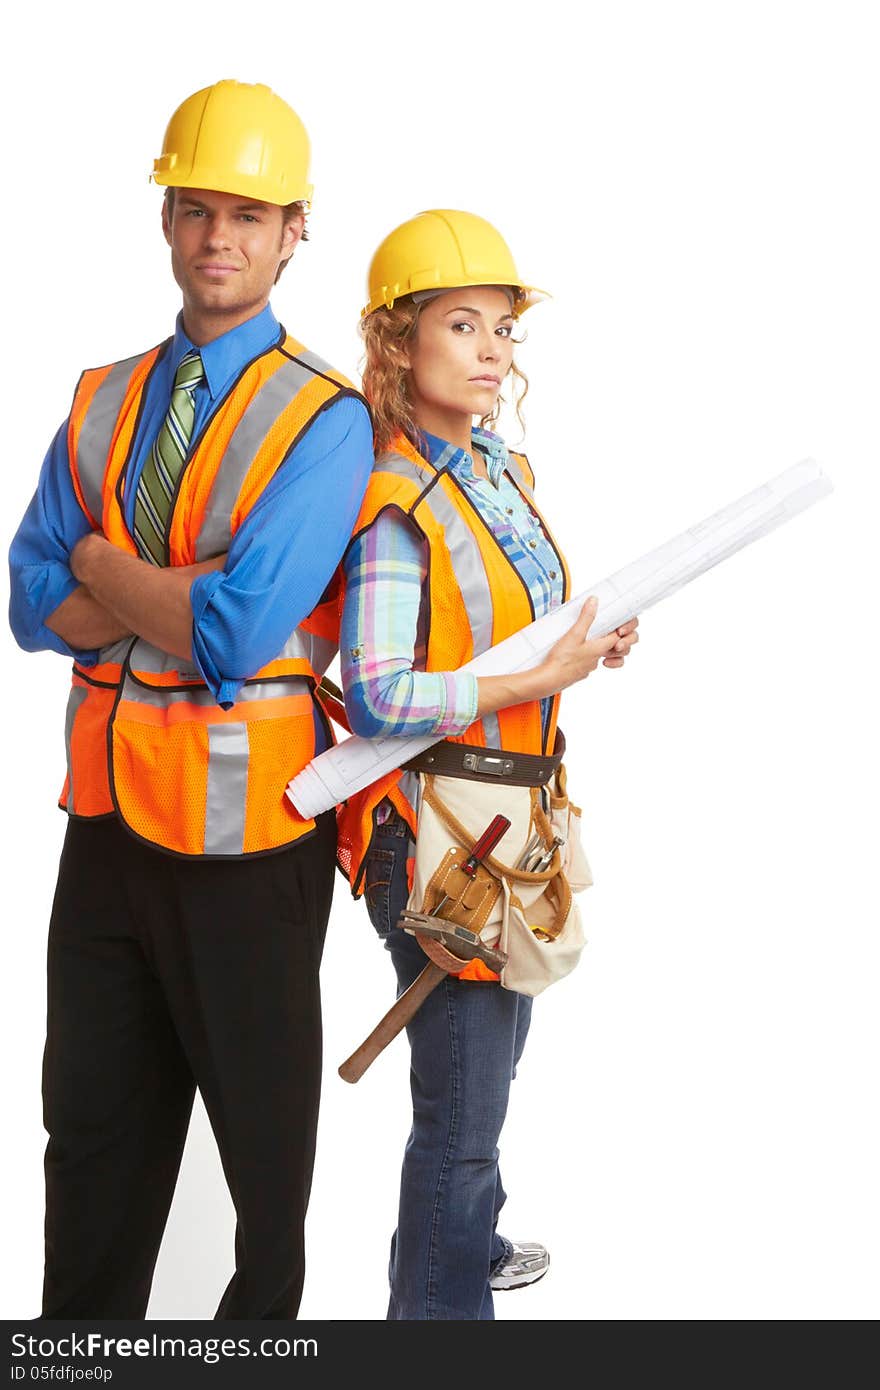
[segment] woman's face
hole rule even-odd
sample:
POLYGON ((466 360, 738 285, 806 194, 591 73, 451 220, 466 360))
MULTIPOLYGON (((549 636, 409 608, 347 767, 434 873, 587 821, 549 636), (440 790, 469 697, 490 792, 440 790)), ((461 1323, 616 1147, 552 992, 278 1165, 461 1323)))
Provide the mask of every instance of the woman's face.
POLYGON ((406 350, 410 368, 410 393, 416 420, 430 431, 443 434, 441 429, 432 430, 432 423, 466 415, 469 426, 472 416, 483 416, 491 412, 511 364, 514 345, 511 336, 514 326, 509 293, 497 287, 481 286, 450 290, 427 302, 420 312, 416 334, 406 350))

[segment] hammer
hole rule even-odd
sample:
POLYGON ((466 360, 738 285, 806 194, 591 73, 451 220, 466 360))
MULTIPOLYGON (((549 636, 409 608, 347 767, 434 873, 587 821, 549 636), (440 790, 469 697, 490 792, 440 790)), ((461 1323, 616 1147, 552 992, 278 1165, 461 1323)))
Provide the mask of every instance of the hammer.
POLYGON ((506 953, 487 947, 475 933, 437 917, 425 914, 403 913, 398 924, 411 923, 406 929, 412 931, 422 949, 429 958, 429 962, 362 1044, 338 1069, 341 1079, 351 1083, 357 1082, 379 1054, 407 1024, 430 993, 450 971, 459 971, 466 962, 475 958, 481 959, 491 968, 499 972, 507 960, 506 953))
MULTIPOLYGON (((338 1069, 341 1079, 351 1083, 357 1082, 379 1054, 407 1024, 430 993, 450 971, 458 972, 465 963, 477 957, 498 973, 507 962, 506 954, 485 945, 477 934, 439 916, 439 910, 451 900, 448 893, 443 895, 432 914, 403 911, 397 925, 415 936, 430 961, 360 1046, 338 1069)), ((461 869, 472 879, 482 858, 488 856, 509 828, 510 820, 498 814, 476 843, 461 869)))

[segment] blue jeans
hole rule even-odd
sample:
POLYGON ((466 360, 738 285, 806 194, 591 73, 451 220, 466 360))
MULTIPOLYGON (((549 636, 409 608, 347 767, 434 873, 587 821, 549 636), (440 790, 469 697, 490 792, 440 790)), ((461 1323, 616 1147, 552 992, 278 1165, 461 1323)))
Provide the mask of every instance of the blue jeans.
MULTIPOLYGON (((391 1242, 389 1320, 492 1320, 494 1315, 489 1275, 511 1253, 511 1244, 495 1230, 505 1196, 498 1168, 498 1139, 506 1115, 510 1084, 525 1043, 531 1015, 531 999, 489 983, 461 982, 449 976, 434 989, 409 1025, 413 1125, 404 1153, 397 1229, 391 1242)), ((367 859, 365 897, 371 921, 390 954, 398 976, 398 994, 407 988, 428 961, 417 942, 395 925, 408 897, 406 861, 411 845, 407 824, 395 813, 375 833, 367 859)))

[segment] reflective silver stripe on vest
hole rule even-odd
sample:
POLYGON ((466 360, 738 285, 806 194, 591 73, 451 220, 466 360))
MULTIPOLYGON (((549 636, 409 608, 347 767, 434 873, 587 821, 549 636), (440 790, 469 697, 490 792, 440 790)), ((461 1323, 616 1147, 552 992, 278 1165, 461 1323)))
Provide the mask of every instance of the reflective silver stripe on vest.
MULTIPOLYGON (((130 672, 145 676, 175 672, 180 675, 182 683, 191 679, 196 682, 191 689, 175 690, 160 686, 146 687, 127 677, 124 695, 126 699, 159 707, 173 703, 190 702, 209 708, 216 704, 215 697, 206 686, 200 673, 186 665, 181 659, 166 653, 140 638, 134 645, 129 666, 130 672)), ((316 674, 322 674, 336 653, 337 645, 298 629, 293 632, 276 660, 303 657, 311 663, 316 674), (326 663, 319 671, 313 660, 326 657, 326 663)), ((270 677, 241 687, 236 702, 242 702, 307 694, 311 691, 310 681, 304 676, 291 675, 287 677, 270 677)))
MULTIPOLYGON (((216 708, 216 700, 211 691, 202 685, 187 689, 173 689, 142 686, 128 676, 122 696, 127 701, 156 708, 167 708, 175 704, 190 704, 206 709, 216 708)), ((310 682, 304 677, 274 678, 243 685, 237 696, 236 704, 244 704, 273 699, 290 698, 310 693, 310 682)), ((125 718, 132 717, 126 711, 125 718)))
POLYGON ((483 727, 485 738, 485 747, 497 749, 501 747, 501 738, 500 725, 497 712, 493 712, 481 716, 481 722, 483 727))
POLYGON ((176 671, 182 675, 184 679, 191 677, 196 680, 202 680, 200 673, 185 663, 182 659, 164 652, 143 639, 137 639, 132 648, 130 665, 135 671, 158 674, 176 671))
POLYGON ((311 663, 312 643, 312 636, 306 630, 297 628, 291 634, 276 658, 281 660, 304 659, 311 663))
POLYGON ((111 663, 121 665, 124 661, 127 654, 132 645, 132 638, 128 636, 118 640, 118 641, 100 649, 98 653, 97 664, 111 663))
POLYGON ((308 632, 304 629, 297 629, 291 636, 277 659, 288 659, 301 655, 305 657, 315 674, 319 676, 323 675, 339 649, 336 642, 308 632))
MULTIPOLYGON (((316 675, 322 675, 333 659, 338 649, 336 643, 309 633, 303 629, 296 629, 288 639, 281 651, 274 660, 306 660, 316 675)), ((205 685, 201 673, 178 658, 167 654, 145 642, 137 642, 129 667, 136 673, 149 676, 173 672, 178 672, 182 682, 191 680, 205 685)), ((298 682, 298 689, 308 689, 308 682, 305 677, 289 677, 298 682)), ((255 698, 244 693, 255 687, 245 685, 239 695, 239 699, 255 698)), ((194 698, 200 694, 198 685, 192 692, 194 698)))
POLYGON ((132 372, 147 355, 143 353, 115 364, 96 391, 89 405, 80 430, 76 450, 76 466, 85 502, 94 520, 100 525, 103 515, 103 482, 108 462, 110 444, 132 372))
MULTIPOLYGON (((338 649, 336 644, 310 633, 303 628, 296 628, 291 634, 281 650, 273 660, 292 660, 303 659, 309 663, 314 671, 322 674, 338 649), (320 669, 315 661, 324 661, 320 669)), ((130 667, 135 672, 150 674, 163 674, 176 671, 183 680, 204 681, 201 673, 181 658, 168 654, 139 638, 133 649, 130 667)))
POLYGON ((443 488, 439 483, 418 505, 428 509, 444 529, 445 539, 458 585, 462 593, 472 635, 473 654, 478 655, 492 646, 493 624, 493 609, 490 584, 475 535, 443 488))
POLYGON ((317 354, 307 349, 291 354, 300 362, 311 368, 315 372, 330 376, 335 380, 337 374, 332 366, 317 354))
MULTIPOLYGON (((183 681, 191 680, 204 683, 200 672, 181 658, 167 653, 142 639, 138 639, 132 649, 130 669, 137 673, 156 674, 178 673, 183 681)), ((331 645, 301 629, 296 628, 274 660, 304 659, 310 661, 313 645, 316 641, 324 646, 331 645)))
POLYGON ((314 379, 314 372, 306 365, 286 360, 283 365, 267 380, 247 407, 228 444, 208 498, 204 521, 196 542, 196 561, 208 559, 227 550, 231 539, 230 518, 246 477, 273 424, 306 385, 314 379))
POLYGON ((393 475, 408 478, 418 486, 423 488, 429 484, 437 475, 435 470, 427 465, 420 465, 400 454, 391 452, 379 456, 373 468, 374 473, 389 473, 393 475))
POLYGON ((520 489, 526 493, 528 497, 533 498, 533 490, 528 481, 519 456, 509 452, 508 457, 509 462, 508 466, 508 470, 520 489))
POLYGON ((68 776, 69 782, 66 808, 68 812, 73 813, 74 807, 74 791, 73 762, 71 749, 72 735, 77 713, 88 695, 88 690, 81 686, 73 686, 69 693, 65 721, 65 742, 68 776))
POLYGON ((208 725, 208 763, 205 818, 204 854, 239 855, 243 853, 249 749, 246 726, 240 723, 208 725))
MULTIPOLYGON (((508 452, 509 472, 521 491, 533 502, 534 498, 533 488, 526 475, 525 468, 528 464, 526 456, 508 452)), ((483 722, 488 746, 500 747, 500 727, 497 714, 484 717, 483 722)), ((550 538, 551 544, 556 545, 550 538)))
MULTIPOLYGON (((473 651, 477 655, 491 646, 493 631, 493 609, 489 581, 475 535, 445 491, 440 480, 413 511, 425 506, 443 527, 456 579, 462 594, 471 630, 473 651)), ((396 453, 387 453, 378 458, 374 472, 386 472, 410 479, 424 488, 436 475, 436 471, 396 453)), ((497 715, 492 713, 481 717, 488 747, 500 747, 500 727, 497 715)))
POLYGON ((338 641, 334 641, 315 635, 311 635, 312 654, 311 665, 316 674, 320 676, 325 673, 339 650, 338 641))
MULTIPOLYGON (((412 510, 415 515, 424 506, 443 527, 455 575, 463 596, 471 630, 474 656, 481 653, 492 644, 493 615, 490 585, 477 541, 472 529, 463 519, 459 510, 446 493, 442 478, 412 510)), ((404 456, 396 453, 387 453, 378 458, 373 472, 385 472, 410 479, 423 487, 438 475, 435 470, 420 466, 404 456)), ((450 480, 449 486, 455 487, 455 483, 450 480)))

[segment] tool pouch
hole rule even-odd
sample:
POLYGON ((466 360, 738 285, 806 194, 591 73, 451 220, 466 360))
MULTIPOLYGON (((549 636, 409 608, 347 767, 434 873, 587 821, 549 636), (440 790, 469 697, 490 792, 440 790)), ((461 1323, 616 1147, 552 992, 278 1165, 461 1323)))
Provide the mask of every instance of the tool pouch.
POLYGON ((580 911, 572 896, 593 882, 580 839, 580 810, 568 801, 565 768, 561 765, 546 787, 500 786, 463 778, 421 773, 421 799, 412 890, 407 905, 409 910, 430 914, 446 892, 450 895, 441 916, 478 933, 487 945, 499 947, 508 957, 500 978, 503 988, 534 996, 575 967, 585 943, 580 911), (472 846, 498 812, 510 819, 510 827, 472 880, 461 868, 472 846), (537 872, 520 865, 530 845, 527 864, 548 856, 547 866, 537 872))

